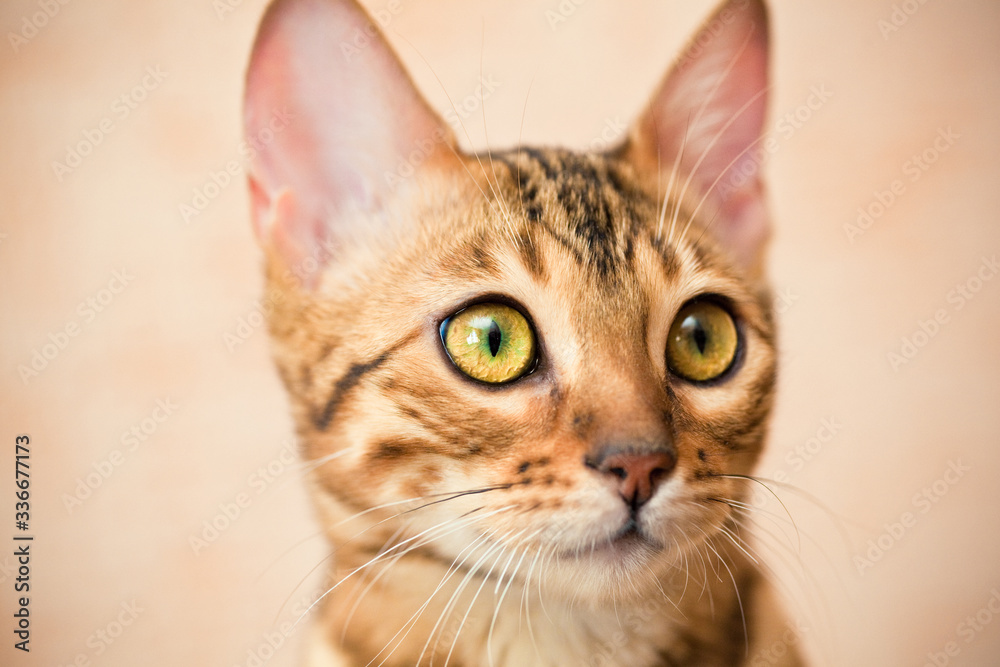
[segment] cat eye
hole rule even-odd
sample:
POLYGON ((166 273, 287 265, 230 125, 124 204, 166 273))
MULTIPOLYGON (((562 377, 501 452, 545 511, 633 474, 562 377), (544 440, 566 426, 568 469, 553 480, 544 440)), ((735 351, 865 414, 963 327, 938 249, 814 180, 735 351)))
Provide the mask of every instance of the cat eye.
POLYGON ((699 382, 707 381, 720 377, 732 366, 738 350, 739 336, 733 317, 722 306, 710 301, 694 301, 687 304, 678 313, 669 330, 667 345, 667 365, 673 373, 688 380, 699 382))
POLYGON ((533 367, 536 353, 535 336, 531 326, 522 314, 510 306, 494 303, 480 303, 469 307, 453 315, 442 324, 441 333, 446 352, 457 368, 473 379, 492 384, 506 383, 522 377, 533 367))

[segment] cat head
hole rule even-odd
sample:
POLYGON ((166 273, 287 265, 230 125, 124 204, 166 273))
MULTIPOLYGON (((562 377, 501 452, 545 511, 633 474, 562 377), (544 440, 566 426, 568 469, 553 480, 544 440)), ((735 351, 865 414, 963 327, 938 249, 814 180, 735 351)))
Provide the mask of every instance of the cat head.
POLYGON ((730 0, 710 18, 663 81, 623 144, 604 154, 521 147, 475 155, 460 151, 447 125, 423 100, 374 22, 352 0, 279 0, 268 10, 253 50, 246 93, 246 131, 257 147, 249 169, 254 229, 266 255, 274 357, 291 399, 318 506, 340 558, 363 563, 391 542, 447 565, 461 560, 487 571, 510 558, 540 564, 536 575, 553 591, 596 600, 619 596, 723 532, 763 444, 775 377, 772 316, 760 266, 769 226, 753 149, 761 136, 767 97, 767 22, 760 0, 730 0))

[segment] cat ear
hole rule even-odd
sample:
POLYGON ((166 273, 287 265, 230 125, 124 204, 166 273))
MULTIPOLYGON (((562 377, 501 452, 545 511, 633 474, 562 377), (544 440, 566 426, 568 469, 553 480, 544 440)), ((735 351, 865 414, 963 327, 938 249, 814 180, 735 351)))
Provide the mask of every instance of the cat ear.
POLYGON ((761 0, 729 0, 703 25, 665 79, 635 127, 625 151, 644 170, 657 172, 661 194, 666 192, 673 176, 673 197, 684 187, 694 194, 695 205, 703 200, 698 215, 711 223, 710 231, 746 269, 755 268, 768 233, 767 215, 755 144, 761 139, 766 109, 768 81, 768 28, 766 10, 761 0))
MULTIPOLYGON (((250 166, 251 205, 255 231, 261 244, 274 250, 291 270, 311 256, 320 266, 336 256, 338 241, 358 232, 347 228, 361 217, 373 221, 402 179, 398 164, 418 150, 422 167, 455 155, 451 132, 422 99, 377 26, 353 0, 277 0, 265 14, 253 50, 248 71, 244 111, 250 166)), ((311 286, 317 277, 314 272, 302 281, 311 286)))

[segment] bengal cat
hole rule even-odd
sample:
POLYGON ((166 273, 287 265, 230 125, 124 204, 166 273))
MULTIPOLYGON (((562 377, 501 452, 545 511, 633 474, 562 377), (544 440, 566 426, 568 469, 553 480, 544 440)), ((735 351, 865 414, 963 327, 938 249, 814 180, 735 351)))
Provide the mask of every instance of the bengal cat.
MULTIPOLYGON (((245 114, 247 135, 258 140, 250 168, 252 218, 265 257, 274 358, 290 397, 318 519, 331 544, 329 591, 320 599, 306 663, 314 667, 446 665, 457 667, 744 665, 770 664, 787 626, 741 528, 749 475, 763 448, 775 382, 774 320, 762 262, 768 226, 762 183, 750 153, 761 137, 767 98, 768 25, 761 0, 731 0, 711 16, 667 76, 621 146, 600 154, 521 146, 478 154, 462 153, 446 123, 425 103, 372 19, 352 0, 278 0, 264 16, 249 65, 245 114)), ((802 664, 790 647, 781 664, 802 664)))

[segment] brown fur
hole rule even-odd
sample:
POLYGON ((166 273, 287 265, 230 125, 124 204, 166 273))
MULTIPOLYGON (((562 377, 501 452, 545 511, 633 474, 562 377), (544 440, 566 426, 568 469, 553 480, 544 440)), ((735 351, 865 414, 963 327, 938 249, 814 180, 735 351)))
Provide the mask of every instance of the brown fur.
POLYGON ((352 228, 380 230, 331 240, 294 266, 275 247, 268 247, 267 284, 276 305, 270 320, 276 363, 289 393, 321 523, 334 549, 331 584, 318 625, 313 665, 577 665, 729 665, 746 663, 782 629, 765 583, 748 558, 732 504, 745 498, 749 474, 763 447, 775 380, 774 323, 760 266, 741 263, 713 234, 713 218, 693 191, 663 201, 662 181, 630 146, 602 155, 525 148, 476 156, 445 152, 386 198, 382 213, 352 212, 352 228), (537 369, 511 384, 489 387, 461 375, 445 354, 438 329, 444 319, 472 301, 502 301, 519 307, 535 329, 539 345, 537 369), (733 369, 717 382, 692 383, 672 375, 665 362, 666 332, 681 305, 705 294, 726 305, 738 323, 743 345, 733 369), (610 480, 586 464, 607 443, 673 443, 677 465, 640 515, 647 539, 622 544, 613 539, 626 511, 610 480))
MULTIPOLYGON (((316 468, 314 486, 342 576, 438 520, 511 507, 468 531, 472 538, 490 531, 514 536, 528 527, 552 532, 588 507, 572 494, 592 479, 580 460, 608 435, 643 437, 667 429, 679 451, 676 477, 686 485, 668 512, 681 541, 649 556, 649 568, 622 569, 585 592, 572 589, 593 576, 576 564, 549 561, 530 577, 554 598, 567 595, 581 605, 641 603, 650 586, 661 586, 688 616, 710 615, 704 608, 710 597, 723 621, 671 623, 676 632, 659 635, 656 650, 681 665, 718 649, 739 656, 747 640, 739 623, 724 618, 739 613, 728 576, 716 579, 718 550, 737 574, 748 609, 756 575, 716 531, 724 525, 733 530, 730 508, 718 499, 741 500, 746 486, 719 474, 748 474, 761 449, 774 383, 773 327, 765 286, 741 278, 698 226, 684 237, 656 242, 656 193, 644 192, 628 164, 612 158, 540 150, 535 154, 553 167, 550 180, 538 160, 516 152, 493 156, 492 167, 469 160, 469 170, 482 176, 477 188, 457 173, 453 191, 406 207, 412 217, 437 223, 379 247, 378 271, 364 275, 350 288, 324 291, 321 299, 280 275, 281 265, 271 262, 270 286, 283 294, 271 323, 277 362, 292 397, 307 462, 349 449, 350 453, 316 468), (515 387, 477 387, 448 364, 439 348, 438 321, 473 297, 497 293, 530 305, 544 348, 542 367, 515 387), (718 386, 703 390, 672 381, 659 354, 670 318, 683 302, 704 292, 726 297, 741 321, 746 347, 738 376, 718 386), (406 498, 420 499, 401 507, 419 508, 404 516, 396 506, 341 523, 367 508, 406 498), (684 596, 676 598, 677 570, 683 562, 696 580, 684 596), (599 176, 583 181, 562 162, 580 162, 599 176), (608 228, 591 229, 590 212, 609 210, 608 228), (470 489, 496 489, 427 505, 470 489), (574 195, 567 206, 557 194, 571 182, 574 195), (613 171, 617 188, 605 179, 613 171)), ((439 582, 460 552, 431 541, 393 563, 379 588, 365 595, 348 628, 349 648, 363 664, 385 646, 424 599, 418 594, 409 605, 391 593, 395 578, 439 582), (387 622, 386 606, 404 609, 387 622)), ((361 591, 343 585, 326 599, 330 636, 339 637, 345 614, 361 591)), ((409 633, 419 640, 397 648, 389 664, 426 664, 418 657, 431 628, 409 633)), ((549 551, 540 537, 515 546, 528 560, 549 551)), ((478 564, 480 577, 503 567, 509 551, 478 564)), ((451 594, 447 588, 421 618, 436 621, 451 594)), ((479 664, 473 651, 450 664, 479 664)), ((376 563, 362 580, 371 578, 385 566, 376 563)), ((664 603, 656 616, 672 616, 664 603)), ((466 568, 479 560, 464 554, 466 568)), ((452 614, 465 613, 465 600, 452 614)))

